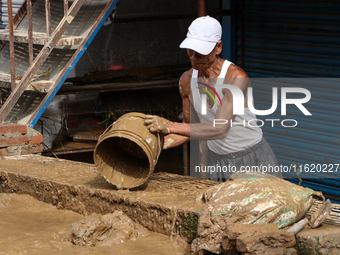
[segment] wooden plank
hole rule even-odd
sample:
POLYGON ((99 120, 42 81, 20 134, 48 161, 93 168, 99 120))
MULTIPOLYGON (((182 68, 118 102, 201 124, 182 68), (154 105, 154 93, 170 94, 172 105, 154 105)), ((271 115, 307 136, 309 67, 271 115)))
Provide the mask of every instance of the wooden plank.
POLYGON ((14 91, 16 86, 15 79, 15 60, 14 41, 14 26, 13 21, 12 4, 12 0, 8 0, 8 10, 9 28, 9 32, 10 50, 10 58, 11 68, 11 91, 14 91))
MULTIPOLYGON (((96 142, 80 142, 66 141, 61 144, 63 145, 57 145, 55 146, 51 149, 55 155, 63 155, 77 153, 89 152, 93 152, 95 148, 96 144, 96 142)), ((42 154, 42 155, 47 156, 52 156, 53 154, 49 151, 44 151, 42 154)))
POLYGON ((70 138, 71 136, 75 142, 83 142, 87 141, 92 142, 96 142, 98 141, 100 136, 105 130, 104 129, 102 130, 87 132, 78 132, 70 134, 70 138))
MULTIPOLYGON (((28 86, 25 90, 37 90, 42 92, 46 92, 49 90, 53 83, 53 81, 45 80, 33 80, 28 86)), ((0 87, 6 88, 10 88, 11 86, 11 79, 9 74, 6 74, 0 73, 0 87)), ((15 80, 15 81, 17 85, 20 81, 20 78, 15 80)))
POLYGON ((26 87, 26 91, 29 90, 37 90, 41 92, 47 92, 51 87, 53 83, 53 81, 43 80, 38 80, 40 81, 35 81, 29 84, 27 88, 26 87))
MULTIPOLYGON (((78 36, 73 36, 63 35, 57 43, 56 46, 76 45, 80 45, 84 37, 78 36)), ((15 30, 14 33, 14 42, 21 43, 29 43, 29 36, 27 31, 19 30, 15 30)), ((38 45, 45 45, 48 41, 48 36, 46 33, 38 32, 33 32, 33 44, 38 45)), ((10 41, 9 40, 9 30, 7 29, 3 29, 5 30, 0 30, 0 40, 10 41)))
POLYGON ((69 8, 68 5, 68 0, 64 0, 64 14, 66 17, 69 8))
POLYGON ((104 83, 88 84, 80 85, 76 85, 65 83, 64 84, 59 91, 58 94, 69 94, 73 93, 94 92, 102 92, 115 91, 126 90, 143 89, 154 88, 169 87, 178 86, 178 79, 173 79, 169 80, 160 80, 152 81, 138 82, 134 82, 104 83))
POLYGON ((29 66, 32 66, 33 62, 33 32, 32 15, 32 9, 31 0, 27 0, 27 7, 28 25, 28 39, 29 57, 29 66))
POLYGON ((50 0, 45 0, 45 4, 46 18, 46 27, 48 39, 51 35, 51 21, 50 4, 50 0))

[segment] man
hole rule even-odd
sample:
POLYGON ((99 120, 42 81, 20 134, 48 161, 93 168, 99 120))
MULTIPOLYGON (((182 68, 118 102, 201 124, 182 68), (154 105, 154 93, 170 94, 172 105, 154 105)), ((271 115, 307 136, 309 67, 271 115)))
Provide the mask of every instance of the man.
MULTIPOLYGON (((181 44, 179 48, 186 48, 192 67, 181 76, 179 83, 179 89, 183 104, 184 123, 171 122, 158 116, 147 116, 145 123, 151 132, 156 132, 166 135, 163 149, 174 147, 186 142, 191 138, 201 140, 207 140, 209 166, 231 166, 236 170, 257 169, 252 166, 278 166, 277 161, 269 145, 263 138, 261 128, 247 125, 248 121, 256 119, 255 115, 248 110, 247 89, 250 85, 247 74, 239 67, 219 56, 222 50, 222 27, 217 20, 208 16, 198 18, 192 22, 188 30, 187 37, 181 44), (227 88, 215 88, 216 84, 231 84, 243 90, 245 114, 233 115, 233 95, 227 88), (206 99, 206 113, 201 113, 203 94, 206 99), (217 125, 213 119, 227 120, 227 123, 217 125), (198 119, 198 123, 194 123, 193 119, 198 119)), ((222 182, 232 174, 230 170, 226 172, 215 172, 209 177, 222 182)), ((281 177, 281 173, 272 173, 281 177)))

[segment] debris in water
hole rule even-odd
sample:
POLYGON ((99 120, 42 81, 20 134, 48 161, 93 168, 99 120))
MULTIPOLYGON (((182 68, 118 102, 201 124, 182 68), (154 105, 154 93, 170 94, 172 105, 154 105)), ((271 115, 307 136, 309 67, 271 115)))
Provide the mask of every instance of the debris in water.
POLYGON ((141 226, 135 223, 128 217, 120 211, 115 211, 114 213, 105 215, 92 214, 85 219, 79 222, 70 225, 69 230, 67 236, 63 239, 66 241, 70 241, 74 244, 80 246, 92 246, 96 245, 103 246, 108 246, 122 243, 128 240, 132 240, 135 241, 138 237, 148 235, 148 231, 141 226))

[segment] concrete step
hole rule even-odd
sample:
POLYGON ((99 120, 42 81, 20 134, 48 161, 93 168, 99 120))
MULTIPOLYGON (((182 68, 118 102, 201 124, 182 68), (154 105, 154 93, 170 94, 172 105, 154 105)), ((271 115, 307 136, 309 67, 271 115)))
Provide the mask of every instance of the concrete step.
POLYGON ((90 164, 58 159, 36 155, 20 156, 3 157, 0 161, 0 191, 7 193, 27 194, 39 200, 53 205, 60 209, 70 210, 87 216, 92 213, 105 214, 120 210, 136 222, 152 231, 172 236, 178 235, 190 242, 195 236, 199 212, 201 211, 204 205, 200 199, 201 193, 217 183, 209 180, 199 179, 167 173, 154 173, 145 186, 132 190, 116 190, 114 186, 107 182, 96 170, 94 165, 90 164))

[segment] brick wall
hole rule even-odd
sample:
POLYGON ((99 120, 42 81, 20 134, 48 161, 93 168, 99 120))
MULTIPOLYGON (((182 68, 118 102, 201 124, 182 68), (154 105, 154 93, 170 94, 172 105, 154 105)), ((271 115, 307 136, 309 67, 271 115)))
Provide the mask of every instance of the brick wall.
POLYGON ((25 155, 32 154, 41 153, 43 149, 43 136, 37 131, 33 129, 29 128, 25 125, 0 125, 0 156, 10 156, 25 155))

